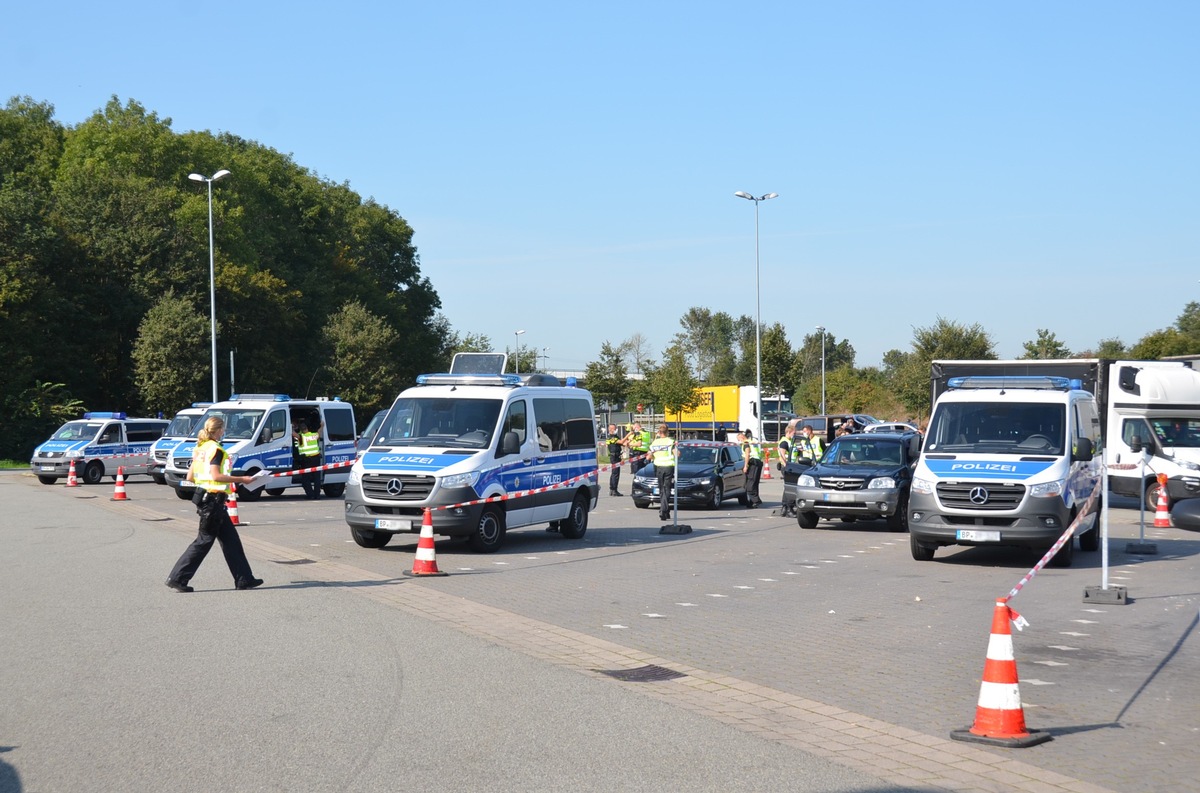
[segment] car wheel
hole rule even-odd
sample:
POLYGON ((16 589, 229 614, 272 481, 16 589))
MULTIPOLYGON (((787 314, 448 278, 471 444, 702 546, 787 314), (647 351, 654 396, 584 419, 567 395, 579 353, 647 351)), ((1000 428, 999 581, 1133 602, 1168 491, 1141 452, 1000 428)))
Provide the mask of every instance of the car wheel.
MULTIPOLYGON (((1099 514, 1097 513, 1093 528, 1090 530, 1079 535, 1079 546, 1081 551, 1089 552, 1093 552, 1099 549, 1100 543, 1100 537, 1099 514)), ((1072 522, 1076 516, 1072 515, 1072 522)))
POLYGON ((724 499, 724 494, 723 483, 719 481, 716 481, 708 505, 712 509, 719 509, 724 499))
POLYGON ((567 519, 558 521, 558 530, 565 539, 579 539, 585 536, 588 523, 588 497, 583 491, 576 495, 567 519))
POLYGON ((104 470, 103 464, 98 461, 91 461, 84 468, 82 479, 85 484, 93 485, 98 484, 103 480, 104 470))
POLYGON ((799 527, 806 529, 811 529, 817 526, 819 519, 817 513, 809 511, 810 512, 801 512, 797 514, 797 520, 799 527))
MULTIPOLYGON (((237 485, 237 498, 241 501, 252 502, 259 501, 265 489, 261 487, 251 489, 243 485, 237 485)), ((247 471, 247 475, 254 476, 258 474, 258 468, 247 471)))
POLYGON ((936 546, 927 545, 918 541, 918 540, 910 534, 910 544, 911 554, 914 560, 921 561, 929 561, 933 560, 936 546))
POLYGON ((352 538, 360 547, 367 548, 377 549, 385 547, 391 539, 391 534, 383 532, 379 532, 367 529, 362 529, 355 527, 351 527, 352 538))
POLYGON ((152 473, 151 477, 154 482, 159 485, 163 485, 167 484, 166 480, 164 475, 159 473, 152 473))
POLYGON ((492 553, 499 549, 503 543, 506 531, 504 513, 495 506, 487 506, 482 511, 475 528, 469 537, 470 546, 476 553, 492 553))
MULTIPOLYGON (((1151 512, 1156 512, 1159 498, 1159 492, 1161 488, 1157 480, 1153 479, 1146 485, 1144 497, 1146 511, 1151 512)), ((1170 502, 1168 497, 1168 510, 1170 506, 1170 502)))
POLYGON ((639 500, 635 499, 634 501, 635 507, 643 509, 649 509, 651 502, 647 500, 639 500))
POLYGON ((840 521, 843 523, 853 523, 857 521, 857 516, 841 516, 840 521))
POLYGON ((322 490, 325 495, 330 498, 337 498, 343 496, 345 489, 345 483, 336 483, 332 484, 327 484, 322 486, 322 490))
POLYGON ((53 485, 57 481, 57 477, 38 475, 37 477, 39 482, 46 485, 53 485))
POLYGON ((1071 567, 1074 553, 1074 538, 1072 537, 1066 541, 1056 554, 1051 559, 1048 564, 1052 567, 1061 568, 1071 567))
POLYGON ((285 489, 283 488, 266 488, 265 490, 266 494, 272 497, 279 497, 284 493, 285 489))
POLYGON ((898 501, 896 512, 886 518, 886 525, 889 530, 899 532, 907 531, 908 526, 907 509, 907 498, 903 496, 898 501))

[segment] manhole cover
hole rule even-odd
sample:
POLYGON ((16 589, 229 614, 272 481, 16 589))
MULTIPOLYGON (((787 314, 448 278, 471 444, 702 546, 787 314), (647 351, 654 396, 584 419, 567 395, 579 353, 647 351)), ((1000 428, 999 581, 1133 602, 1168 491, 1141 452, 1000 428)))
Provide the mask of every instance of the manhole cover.
POLYGON ((298 565, 315 563, 315 560, 309 559, 299 559, 297 560, 287 560, 283 561, 277 560, 272 560, 274 563, 284 565, 298 565))
POLYGON ((672 680, 684 677, 684 674, 667 668, 655 665, 648 665, 631 669, 603 670, 594 670, 619 680, 630 682, 652 682, 672 680))

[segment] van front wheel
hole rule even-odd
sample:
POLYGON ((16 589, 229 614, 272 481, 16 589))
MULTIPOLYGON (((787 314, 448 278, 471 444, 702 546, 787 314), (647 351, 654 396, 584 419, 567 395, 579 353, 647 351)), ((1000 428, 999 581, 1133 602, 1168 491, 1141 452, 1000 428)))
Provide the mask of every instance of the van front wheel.
POLYGON ((469 536, 469 544, 473 551, 480 553, 492 553, 499 549, 503 543, 506 531, 504 513, 498 508, 494 506, 487 506, 482 511, 473 532, 469 536))
POLYGON ((567 519, 558 522, 559 531, 564 538, 571 539, 581 539, 586 533, 588 521, 588 499, 585 493, 581 492, 574 499, 567 519))

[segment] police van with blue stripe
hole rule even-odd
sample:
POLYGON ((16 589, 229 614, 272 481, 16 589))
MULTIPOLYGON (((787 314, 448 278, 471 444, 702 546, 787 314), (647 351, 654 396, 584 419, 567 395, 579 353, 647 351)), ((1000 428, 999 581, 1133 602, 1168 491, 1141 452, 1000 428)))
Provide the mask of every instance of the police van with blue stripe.
MULTIPOLYGON (((951 378, 935 403, 921 455, 914 472, 907 506, 912 557, 919 561, 930 561, 939 547, 953 545, 1009 545, 1048 551, 1077 517, 1081 519, 1075 533, 1082 551, 1098 550, 1098 498, 1089 503, 1102 472, 1101 424, 1096 398, 1076 380, 1055 376, 967 376, 951 378)), ((1074 539, 1069 538, 1049 563, 1064 567, 1072 563, 1074 539)))
POLYGON ((156 484, 166 485, 165 471, 172 452, 179 444, 190 436, 194 438, 198 430, 200 421, 211 402, 195 402, 189 407, 181 409, 173 418, 161 437, 154 442, 150 450, 151 457, 149 474, 156 484))
POLYGON ((456 354, 450 373, 420 375, 415 386, 400 393, 371 442, 352 468, 345 495, 345 517, 354 540, 362 547, 383 548, 395 534, 420 532, 425 509, 431 508, 432 527, 435 534, 465 538, 477 552, 494 552, 502 546, 508 529, 544 524, 568 539, 582 539, 599 494, 596 432, 592 394, 547 374, 505 374, 503 354, 456 354))
POLYGON ((60 478, 68 477, 72 462, 75 466, 77 479, 86 484, 98 484, 106 474, 115 478, 119 468, 124 468, 124 475, 149 474, 151 464, 150 449, 154 441, 161 437, 168 424, 167 420, 142 418, 128 418, 124 412, 87 412, 82 419, 66 422, 45 442, 35 448, 31 461, 31 469, 42 484, 53 484, 60 478))
MULTIPOLYGON (((293 399, 285 394, 233 394, 229 400, 216 403, 207 408, 189 437, 172 450, 164 475, 181 499, 191 499, 193 491, 185 482, 199 431, 210 416, 218 416, 224 420, 225 432, 221 443, 231 461, 233 474, 254 476, 263 472, 280 473, 296 469, 296 455, 293 445, 293 433, 302 421, 315 429, 319 426, 319 465, 350 462, 356 458, 355 422, 352 405, 337 398, 293 399)), ((238 485, 238 499, 250 501, 258 499, 264 491, 271 496, 281 495, 287 487, 301 485, 299 475, 273 478, 259 478, 253 485, 238 485)), ((342 495, 348 475, 348 466, 324 471, 321 486, 326 496, 335 497, 342 495)))

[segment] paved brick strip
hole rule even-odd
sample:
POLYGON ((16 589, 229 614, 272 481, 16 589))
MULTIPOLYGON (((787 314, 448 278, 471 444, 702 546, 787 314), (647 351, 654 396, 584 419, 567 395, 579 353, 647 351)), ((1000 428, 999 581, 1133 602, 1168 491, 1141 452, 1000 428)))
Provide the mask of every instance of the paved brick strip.
MULTIPOLYGON (((769 740, 790 746, 864 772, 890 783, 933 791, 965 793, 1110 793, 1114 791, 963 743, 929 735, 791 693, 682 664, 574 630, 440 592, 435 585, 420 579, 383 576, 351 565, 314 559, 312 555, 242 534, 242 541, 248 553, 259 559, 275 562, 311 562, 289 573, 333 587, 345 586, 345 591, 404 612, 438 622, 514 651, 617 684, 769 740), (633 669, 648 665, 660 666, 685 675, 669 681, 620 683, 598 670, 633 669)), ((145 520, 164 520, 161 514, 132 504, 97 501, 98 506, 145 520)), ((173 528, 188 535, 194 531, 190 521, 173 521, 173 528)))

